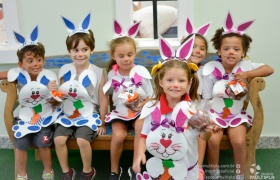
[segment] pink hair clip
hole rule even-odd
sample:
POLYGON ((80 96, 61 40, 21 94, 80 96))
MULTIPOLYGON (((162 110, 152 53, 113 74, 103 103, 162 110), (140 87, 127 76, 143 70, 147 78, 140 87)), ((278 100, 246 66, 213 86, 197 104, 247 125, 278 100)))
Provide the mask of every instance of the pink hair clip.
POLYGON ((248 29, 255 20, 250 20, 243 23, 242 23, 235 28, 233 26, 233 21, 230 13, 229 11, 226 17, 225 22, 225 23, 223 28, 224 30, 223 34, 226 34, 234 32, 235 33, 242 35, 246 32, 243 32, 248 29))
POLYGON ((189 18, 187 18, 186 25, 186 30, 187 34, 190 34, 197 33, 203 36, 207 34, 205 33, 207 33, 210 26, 211 22, 208 23, 203 25, 200 27, 196 29, 195 30, 189 18))
POLYGON ((126 30, 125 32, 123 28, 117 20, 114 20, 114 38, 116 38, 124 36, 128 36, 133 38, 134 37, 137 35, 140 25, 141 21, 139 22, 137 22, 128 28, 127 33, 126 30))

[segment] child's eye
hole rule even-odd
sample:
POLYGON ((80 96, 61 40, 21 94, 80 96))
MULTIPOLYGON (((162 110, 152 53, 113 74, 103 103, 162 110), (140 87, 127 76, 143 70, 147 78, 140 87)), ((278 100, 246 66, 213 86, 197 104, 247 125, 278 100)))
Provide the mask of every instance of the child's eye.
POLYGON ((180 80, 180 82, 185 82, 185 80, 180 80))
POLYGON ((83 50, 84 52, 88 51, 88 48, 84 48, 83 50))

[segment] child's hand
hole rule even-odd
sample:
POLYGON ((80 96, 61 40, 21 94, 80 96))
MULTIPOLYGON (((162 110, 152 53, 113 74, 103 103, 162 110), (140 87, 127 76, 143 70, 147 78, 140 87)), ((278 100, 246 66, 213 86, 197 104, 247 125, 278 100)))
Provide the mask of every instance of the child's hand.
POLYGON ((140 154, 138 153, 136 158, 135 163, 134 162, 132 167, 135 173, 136 172, 141 172, 141 163, 144 164, 146 163, 146 159, 145 152, 143 155, 142 153, 140 154))
POLYGON ((250 77, 248 77, 248 72, 239 72, 233 75, 234 76, 234 80, 238 81, 242 81, 250 77))
POLYGON ((53 80, 49 82, 48 85, 48 89, 51 91, 58 89, 57 88, 56 80, 53 80))
POLYGON ((140 103, 139 104, 137 107, 137 111, 140 111, 143 107, 148 101, 152 100, 152 98, 148 98, 146 99, 140 103))
POLYGON ((97 131, 98 135, 104 135, 106 132, 106 128, 104 123, 100 126, 99 127, 97 131))

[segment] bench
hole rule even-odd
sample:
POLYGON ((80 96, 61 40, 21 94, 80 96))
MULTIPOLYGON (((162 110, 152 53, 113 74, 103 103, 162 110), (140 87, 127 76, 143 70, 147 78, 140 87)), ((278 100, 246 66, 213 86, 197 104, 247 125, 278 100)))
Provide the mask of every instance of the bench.
MULTIPOLYGON (((265 87, 265 83, 264 79, 260 77, 255 77, 249 84, 249 90, 250 102, 252 106, 254 113, 254 125, 248 128, 247 137, 247 148, 246 146, 247 153, 245 179, 249 179, 251 175, 256 175, 250 173, 250 169, 252 164, 256 164, 256 160, 255 156, 256 148, 258 141, 260 137, 263 125, 264 117, 263 109, 261 99, 259 95, 259 91, 262 91, 265 87)), ((4 119, 7 132, 11 142, 13 142, 14 136, 12 129, 14 116, 13 117, 13 113, 17 100, 17 91, 15 83, 11 83, 4 79, 1 83, 0 87, 3 92, 7 93, 5 104, 4 113, 4 119)), ((141 50, 137 55, 135 59, 135 64, 143 64, 150 70, 152 66, 158 62, 158 59, 161 59, 160 55, 158 50, 141 50)), ((110 150, 111 135, 107 133, 106 135, 102 135, 97 137, 91 144, 92 150, 110 150)), ((66 63, 70 63, 72 61, 66 56, 58 57, 47 57, 45 68, 50 69, 57 69, 66 63)), ((90 61, 100 67, 105 68, 109 58, 109 55, 105 52, 95 52, 90 61)), ((134 138, 132 134, 129 134, 126 138, 124 144, 124 150, 133 150, 133 140, 134 138)), ((231 145, 227 136, 225 134, 222 139, 220 150, 232 149, 231 145)), ((67 142, 68 149, 72 149, 79 150, 78 146, 75 140, 70 140, 70 138, 67 142)), ((204 63, 213 60, 217 58, 216 54, 208 53, 207 57, 204 63)), ((35 159, 39 160, 38 150, 35 154, 35 159)), ((16 174, 16 168, 15 170, 15 176, 16 174)))

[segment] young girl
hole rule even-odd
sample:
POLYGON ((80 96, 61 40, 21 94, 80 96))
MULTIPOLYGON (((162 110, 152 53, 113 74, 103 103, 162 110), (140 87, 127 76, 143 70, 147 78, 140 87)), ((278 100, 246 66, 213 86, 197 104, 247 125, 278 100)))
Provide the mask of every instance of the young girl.
POLYGON ((59 73, 61 80, 59 91, 63 93, 64 101, 63 106, 64 116, 57 120, 58 125, 55 131, 55 136, 54 141, 57 155, 62 171, 61 179, 75 179, 75 170, 68 165, 68 156, 66 142, 69 137, 75 137, 79 147, 83 165, 82 171, 80 175, 80 179, 93 179, 96 174, 95 168, 91 167, 92 159, 92 151, 90 143, 98 135, 104 134, 106 131, 104 121, 108 105, 108 97, 103 93, 102 88, 105 83, 105 76, 103 70, 89 62, 90 56, 94 51, 95 45, 95 40, 92 32, 89 28, 90 14, 84 19, 82 29, 75 29, 75 26, 68 20, 64 18, 63 19, 70 33, 66 40, 66 44, 68 52, 74 64, 63 65, 59 73), (99 117, 96 113, 100 113, 100 120, 99 117))
POLYGON ((131 36, 136 34, 138 29, 139 23, 134 24, 128 31, 128 36, 119 36, 125 34, 119 29, 121 26, 115 21, 114 25, 117 38, 113 39, 110 43, 110 54, 112 59, 110 62, 107 70, 108 74, 108 81, 103 88, 104 92, 107 92, 113 86, 113 102, 116 109, 107 115, 105 122, 112 123, 112 135, 110 151, 111 159, 111 174, 109 179, 120 179, 122 171, 121 167, 119 167, 119 162, 123 149, 123 143, 126 137, 128 129, 132 126, 135 130, 135 137, 134 141, 135 147, 138 143, 138 141, 142 125, 135 127, 135 121, 140 114, 140 110, 147 100, 149 98, 153 96, 153 89, 150 81, 151 77, 148 71, 145 67, 133 64, 136 53, 136 45, 134 40, 131 36))
MULTIPOLYGON (((267 76, 273 73, 273 69, 267 65, 259 63, 253 63, 250 61, 242 60, 246 55, 252 41, 252 39, 247 35, 243 33, 254 21, 248 21, 240 25, 235 29, 233 26, 230 13, 228 13, 225 23, 225 27, 217 30, 214 36, 211 40, 221 59, 215 62, 208 62, 203 69, 204 80, 202 97, 210 101, 210 116, 216 123, 218 125, 224 129, 219 132, 212 135, 208 142, 207 155, 210 169, 210 173, 213 179, 218 179, 220 176, 220 171, 218 167, 219 157, 219 147, 224 130, 226 130, 232 146, 234 155, 234 160, 236 171, 236 179, 244 179, 244 169, 246 161, 246 124, 252 125, 252 118, 243 111, 243 104, 246 98, 239 95, 232 95, 231 83, 236 87, 239 86, 243 90, 245 80, 249 80, 258 76, 267 76)), ((240 95, 245 93, 240 91, 240 95)))
MULTIPOLYGON (((199 68, 194 64, 186 62, 190 55, 194 40, 194 35, 180 46, 175 57, 175 53, 164 39, 160 39, 161 54, 164 60, 162 64, 155 65, 152 71, 154 75, 155 91, 155 100, 148 103, 143 108, 140 118, 145 119, 141 134, 141 138, 139 141, 137 157, 134 166, 140 172, 140 163, 146 163, 146 167, 148 174, 153 178, 170 179, 198 179, 198 167, 197 162, 198 158, 197 143, 197 136, 199 133, 192 128, 187 128, 188 122, 191 118, 193 114, 196 114, 196 105, 192 102, 199 100, 197 90, 199 83, 198 78, 195 72, 199 68), (154 156, 146 162, 146 158, 145 153, 146 149, 154 156)), ((213 126, 205 126, 200 134, 203 139, 207 139, 211 134, 213 126)), ((202 124, 199 120, 198 127, 202 124)), ((137 174, 139 180, 141 174, 137 174)))
MULTIPOLYGON (((198 77, 199 81, 198 94, 200 95, 202 94, 203 84, 202 74, 203 66, 201 62, 205 59, 208 49, 208 44, 206 38, 204 37, 206 34, 210 26, 210 23, 205 24, 200 27, 195 31, 195 30, 189 19, 187 19, 186 26, 186 30, 189 35, 185 38, 183 40, 181 43, 182 44, 186 41, 191 38, 193 34, 195 35, 194 44, 194 46, 191 55, 187 60, 187 62, 196 64, 199 68, 199 69, 196 73, 198 77)), ((204 179, 204 175, 203 164, 206 147, 206 141, 205 141, 199 137, 198 138, 198 149, 199 157, 198 155, 199 175, 199 180, 203 180, 204 179)), ((206 105, 203 105, 204 101, 202 99, 201 101, 201 108, 206 105)))

